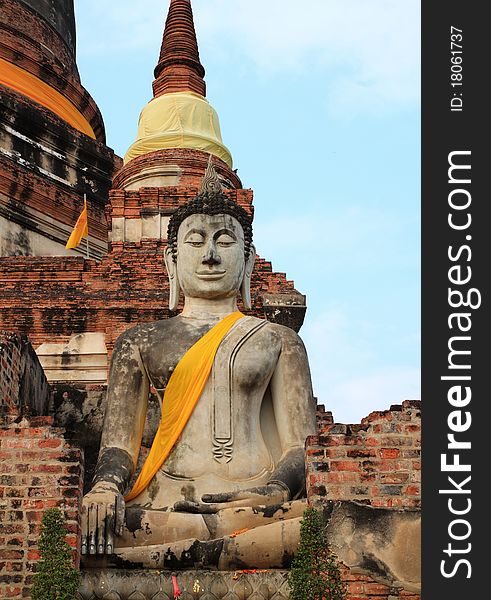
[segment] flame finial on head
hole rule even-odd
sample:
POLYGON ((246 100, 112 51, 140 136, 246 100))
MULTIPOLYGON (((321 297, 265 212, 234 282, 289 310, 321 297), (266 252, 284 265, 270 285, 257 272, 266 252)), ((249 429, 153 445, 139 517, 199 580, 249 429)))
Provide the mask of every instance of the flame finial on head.
POLYGON ((206 192, 222 192, 222 187, 218 175, 213 165, 212 159, 212 155, 210 153, 208 164, 204 176, 202 180, 199 192, 201 193, 206 192))

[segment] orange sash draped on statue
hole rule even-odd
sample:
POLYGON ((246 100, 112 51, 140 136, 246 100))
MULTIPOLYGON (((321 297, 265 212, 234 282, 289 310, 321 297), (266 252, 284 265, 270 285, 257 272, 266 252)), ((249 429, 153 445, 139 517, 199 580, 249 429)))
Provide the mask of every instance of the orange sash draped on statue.
POLYGON ((127 501, 134 499, 145 489, 169 455, 187 423, 200 397, 211 371, 216 353, 220 344, 235 322, 245 316, 237 310, 220 321, 188 350, 177 365, 170 378, 166 387, 162 403, 162 414, 161 421, 148 456, 132 489, 125 499, 127 501))

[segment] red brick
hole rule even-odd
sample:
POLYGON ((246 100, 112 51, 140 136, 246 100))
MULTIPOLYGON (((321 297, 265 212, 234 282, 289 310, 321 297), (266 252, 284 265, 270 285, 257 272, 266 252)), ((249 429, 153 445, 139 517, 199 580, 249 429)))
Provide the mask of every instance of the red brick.
POLYGON ((357 473, 353 472, 338 471, 336 472, 332 472, 326 475, 326 480, 328 484, 333 483, 354 483, 359 481, 359 477, 357 473))
MULTIPOLYGON (((5 598, 18 598, 22 597, 22 588, 18 586, 6 585, 4 589, 5 598)), ((1 590, 1 586, 0 589, 0 593, 2 593, 1 590)))
POLYGON ((390 592, 390 588, 385 585, 377 583, 368 582, 364 584, 364 593, 371 595, 386 595, 390 592))
POLYGON ((376 456, 376 452, 372 449, 358 448, 354 449, 349 449, 347 450, 346 455, 350 458, 368 458, 376 456))
POLYGON ((39 464, 30 466, 30 471, 37 473, 62 473, 63 470, 61 464, 39 464))
POLYGON ((322 458, 325 454, 325 450, 324 449, 312 448, 308 448, 306 451, 306 456, 309 457, 318 457, 322 456, 322 458))
POLYGON ((52 498, 57 498, 61 497, 61 487, 44 486, 42 487, 34 487, 28 488, 26 496, 30 498, 37 498, 41 499, 52 498))
POLYGON ((361 469, 358 461, 336 461, 332 460, 329 462, 331 471, 352 471, 357 472, 361 469))
MULTIPOLYGON (((350 581, 347 585, 347 590, 351 599, 352 595, 358 594, 362 594, 364 591, 364 585, 362 582, 354 581, 350 581)), ((344 577, 342 578, 346 581, 344 577)))
POLYGON ((330 447, 325 449, 325 454, 327 458, 342 458, 346 457, 347 453, 346 449, 344 447, 338 446, 340 447, 330 447))
POLYGON ((16 550, 10 549, 0 549, 0 559, 13 560, 19 560, 23 558, 24 556, 24 551, 22 550, 14 549, 16 550))
POLYGON ((62 440, 58 439, 50 439, 46 440, 43 440, 38 443, 39 448, 59 448, 62 444, 62 440))
POLYGON ((384 474, 380 474, 379 479, 380 483, 387 484, 401 484, 407 482, 409 478, 409 474, 405 472, 394 472, 392 473, 384 474))
POLYGON ((400 456, 400 450, 397 448, 380 448, 379 452, 379 456, 383 458, 396 458, 400 456))

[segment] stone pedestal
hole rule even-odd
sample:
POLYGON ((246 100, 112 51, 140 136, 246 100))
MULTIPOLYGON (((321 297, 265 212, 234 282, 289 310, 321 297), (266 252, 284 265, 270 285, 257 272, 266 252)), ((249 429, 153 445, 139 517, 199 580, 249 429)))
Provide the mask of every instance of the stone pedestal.
MULTIPOLYGON (((176 573, 181 593, 181 600, 287 600, 289 596, 289 589, 287 581, 288 571, 280 570, 273 570, 250 572, 228 571, 185 570, 176 573)), ((174 600, 171 571, 143 570, 87 569, 82 572, 82 583, 79 594, 80 600, 174 600)))

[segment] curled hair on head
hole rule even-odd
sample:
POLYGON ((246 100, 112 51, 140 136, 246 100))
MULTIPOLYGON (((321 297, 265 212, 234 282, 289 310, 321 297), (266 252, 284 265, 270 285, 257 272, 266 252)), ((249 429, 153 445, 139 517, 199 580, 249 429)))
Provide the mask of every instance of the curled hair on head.
POLYGON ((243 208, 221 191, 203 191, 194 198, 176 210, 171 217, 168 226, 168 246, 171 250, 173 261, 176 262, 177 258, 177 238, 178 230, 182 222, 188 217, 194 214, 202 214, 209 215, 226 214, 232 216, 241 224, 244 234, 244 252, 246 261, 249 256, 252 242, 252 216, 243 208))

